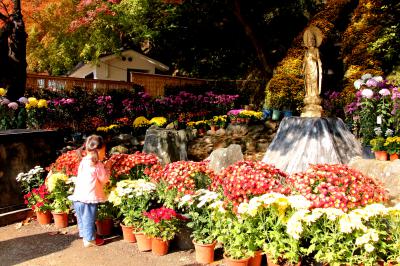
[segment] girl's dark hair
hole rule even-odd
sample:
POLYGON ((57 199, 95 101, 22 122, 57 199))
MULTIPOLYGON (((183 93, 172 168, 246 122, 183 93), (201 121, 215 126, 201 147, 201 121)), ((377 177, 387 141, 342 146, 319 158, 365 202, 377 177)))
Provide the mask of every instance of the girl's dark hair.
POLYGON ((99 149, 103 146, 104 142, 102 137, 97 135, 91 135, 86 139, 85 146, 86 151, 92 153, 92 157, 93 163, 97 163, 99 159, 98 150, 99 149))

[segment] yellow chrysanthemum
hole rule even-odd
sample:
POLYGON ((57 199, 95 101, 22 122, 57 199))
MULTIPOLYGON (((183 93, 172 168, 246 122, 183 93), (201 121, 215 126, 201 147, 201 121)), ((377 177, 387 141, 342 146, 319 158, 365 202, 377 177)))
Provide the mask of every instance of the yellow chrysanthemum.
POLYGON ((141 117, 138 117, 134 120, 133 125, 135 127, 141 127, 148 126, 149 124, 149 120, 143 116, 139 116, 141 117))
POLYGON ((278 214, 280 218, 283 218, 285 215, 286 209, 288 208, 289 204, 289 202, 287 198, 278 198, 275 202, 275 203, 277 206, 278 214))
POLYGON ((259 120, 261 119, 263 115, 262 112, 258 112, 249 110, 244 110, 240 112, 240 116, 251 118, 259 119, 259 120))
POLYGON ((108 127, 100 126, 102 127, 99 127, 95 130, 98 131, 103 132, 107 132, 108 131, 108 127))
POLYGON ((30 107, 34 108, 38 106, 38 100, 34 97, 29 97, 28 99, 28 103, 26 103, 30 105, 30 107))
POLYGON ((40 108, 45 108, 49 107, 47 105, 47 100, 43 99, 40 99, 37 104, 37 107, 40 108))
POLYGON ((0 88, 0 96, 2 97, 6 95, 7 91, 6 89, 2 88, 0 88))
POLYGON ((155 124, 157 126, 161 127, 167 123, 167 119, 164 117, 154 117, 148 122, 151 124, 155 124))
POLYGON ((106 127, 102 126, 103 127, 99 127, 95 130, 103 132, 107 132, 113 129, 119 128, 119 125, 113 124, 110 125, 106 127))
POLYGON ((58 180, 63 180, 65 183, 68 179, 68 176, 63 173, 54 173, 48 177, 46 181, 46 186, 49 192, 51 192, 53 191, 58 180))

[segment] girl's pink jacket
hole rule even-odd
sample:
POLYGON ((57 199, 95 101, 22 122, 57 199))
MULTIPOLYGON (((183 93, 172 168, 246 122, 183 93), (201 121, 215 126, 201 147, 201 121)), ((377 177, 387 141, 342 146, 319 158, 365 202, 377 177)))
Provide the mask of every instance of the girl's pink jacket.
POLYGON ((109 181, 109 175, 104 166, 102 162, 98 161, 95 165, 89 156, 85 156, 82 160, 80 164, 78 169, 78 173, 76 181, 74 193, 69 198, 74 201, 79 201, 85 203, 96 203, 105 202, 107 199, 103 190, 104 185, 109 181))

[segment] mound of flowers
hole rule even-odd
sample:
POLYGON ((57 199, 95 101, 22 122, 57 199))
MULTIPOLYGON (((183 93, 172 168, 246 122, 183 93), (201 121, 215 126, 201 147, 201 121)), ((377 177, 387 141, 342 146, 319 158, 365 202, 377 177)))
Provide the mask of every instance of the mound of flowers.
POLYGON ((203 188, 209 188, 215 176, 214 171, 208 168, 208 162, 178 161, 168 164, 162 168, 161 166, 157 165, 145 171, 145 174, 149 177, 151 181, 157 183, 157 192, 160 199, 166 207, 175 207, 182 196, 186 194, 194 194, 196 190, 203 188))
POLYGON ((168 190, 176 188, 179 194, 193 194, 197 189, 204 188, 208 187, 213 179, 215 175, 213 171, 207 167, 209 163, 205 162, 182 161, 178 161, 166 165, 163 169, 158 168, 158 171, 149 171, 147 172, 153 182, 159 182, 163 181, 166 182, 168 190))
POLYGON ((224 196, 236 206, 237 206, 242 202, 247 202, 250 198, 270 192, 276 192, 284 194, 290 194, 290 188, 283 185, 287 176, 284 172, 270 165, 263 162, 244 161, 240 161, 229 166, 222 171, 214 180, 212 187, 215 190, 222 188, 224 196))
POLYGON ((59 156, 54 163, 49 166, 48 170, 52 170, 54 172, 62 172, 69 176, 76 176, 78 171, 79 164, 81 160, 83 155, 80 150, 71 150, 59 156))
POLYGON ((311 208, 325 208, 332 207, 340 209, 346 212, 350 209, 353 209, 361 206, 365 206, 370 203, 386 201, 385 191, 381 184, 375 180, 345 165, 337 164, 321 164, 317 165, 311 165, 307 171, 293 174, 288 178, 287 182, 291 185, 293 190, 299 193, 312 202, 311 208))
POLYGON ((113 178, 119 179, 123 176, 129 175, 131 177, 128 179, 137 179, 141 178, 145 169, 154 165, 158 163, 158 159, 156 155, 152 154, 148 154, 140 152, 136 152, 133 154, 114 154, 108 159, 106 163, 110 162, 113 178))

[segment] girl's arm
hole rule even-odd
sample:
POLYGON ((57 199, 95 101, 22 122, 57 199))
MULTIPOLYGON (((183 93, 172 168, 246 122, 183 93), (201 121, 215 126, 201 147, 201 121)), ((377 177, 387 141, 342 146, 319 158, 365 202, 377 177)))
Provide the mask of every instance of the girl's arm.
POLYGON ((97 168, 97 180, 104 185, 109 181, 110 176, 109 171, 106 170, 103 163, 99 162, 96 168, 97 168))

